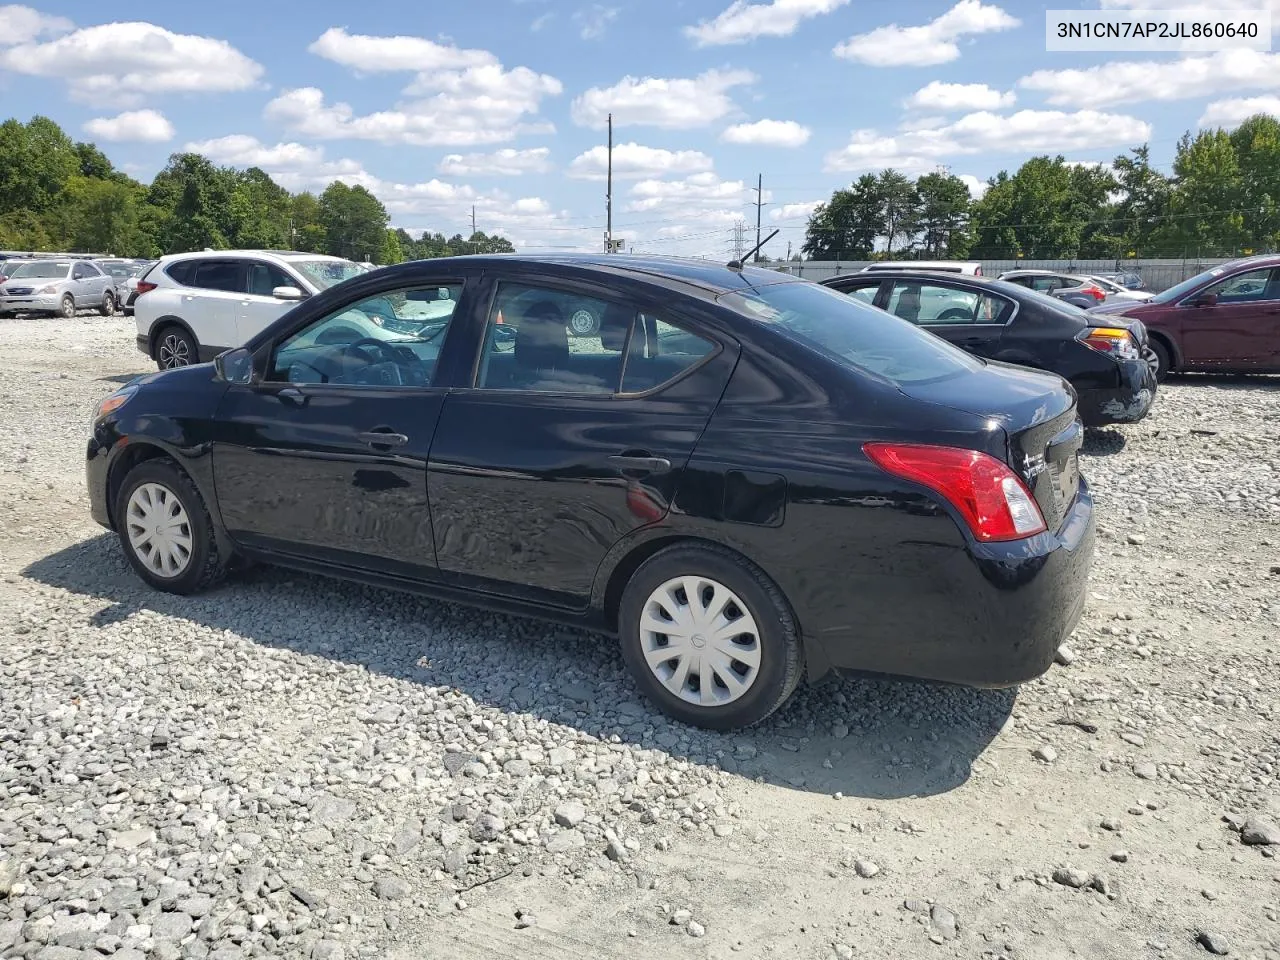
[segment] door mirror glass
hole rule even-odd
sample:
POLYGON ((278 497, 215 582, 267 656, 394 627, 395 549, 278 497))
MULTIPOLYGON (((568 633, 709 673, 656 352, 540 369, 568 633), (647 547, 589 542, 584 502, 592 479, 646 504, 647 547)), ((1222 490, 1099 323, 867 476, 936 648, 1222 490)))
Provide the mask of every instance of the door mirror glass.
POLYGON ((214 359, 215 370, 220 378, 229 383, 242 384, 247 384, 251 382, 253 377, 253 355, 247 348, 237 348, 220 354, 214 359))
POLYGON ((284 300, 295 301, 303 299, 305 295, 301 289, 295 286, 278 286, 272 289, 272 296, 277 299, 284 300))

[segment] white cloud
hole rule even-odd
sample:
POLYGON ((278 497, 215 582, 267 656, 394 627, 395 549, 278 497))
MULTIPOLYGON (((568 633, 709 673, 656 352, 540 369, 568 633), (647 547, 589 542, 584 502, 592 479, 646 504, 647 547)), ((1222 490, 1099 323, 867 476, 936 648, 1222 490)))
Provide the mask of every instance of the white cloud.
POLYGON ((438 172, 452 176, 516 176, 528 173, 546 173, 552 168, 549 162, 550 148, 541 147, 521 150, 504 148, 491 153, 451 154, 444 157, 438 167, 438 172))
POLYGON ((518 198, 512 205, 511 208, 516 214, 544 214, 549 213, 551 209, 547 201, 537 197, 518 198))
POLYGON ((579 34, 582 39, 587 40, 598 39, 604 35, 609 25, 619 15, 620 9, 615 7, 608 7, 602 4, 596 3, 576 11, 571 19, 579 28, 579 34))
POLYGON ((326 103, 322 90, 312 87, 287 90, 266 105, 263 116, 306 136, 321 139, 357 139, 422 146, 470 146, 504 142, 522 134, 553 132, 549 123, 524 123, 525 116, 537 114, 542 97, 561 93, 560 81, 521 67, 507 72, 499 63, 460 71, 419 75, 405 93, 421 98, 403 101, 392 109, 359 116, 348 103, 326 103))
POLYGON ((681 180, 646 179, 636 183, 628 192, 633 199, 624 207, 627 212, 649 212, 671 206, 688 211, 691 207, 704 208, 698 213, 699 221, 704 220, 707 213, 718 209, 720 213, 734 217, 741 216, 741 207, 748 191, 743 181, 724 181, 711 171, 692 175, 681 180))
POLYGON ((794 121, 782 121, 763 119, 755 122, 738 124, 727 128, 721 135, 722 140, 728 143, 788 147, 798 147, 803 145, 809 140, 811 133, 810 129, 794 121))
POLYGON ((964 182, 967 187, 972 198, 975 200, 981 199, 989 188, 988 183, 971 174, 962 174, 957 177, 964 182))
POLYGON ((1253 89, 1258 90, 1280 89, 1280 54, 1246 50, 1230 50, 1203 56, 1192 56, 1168 60, 1115 61, 1083 69, 1039 70, 1018 80, 1019 87, 1046 93, 1048 102, 1055 105, 1100 106, 1143 101, 1170 101, 1253 89))
POLYGON ((45 14, 28 6, 20 5, 2 5, 0 9, 0 47, 28 43, 43 36, 55 36, 74 30, 74 23, 67 18, 45 14))
POLYGON ((175 33, 147 22, 115 23, 83 28, 46 42, 29 41, 0 49, 0 68, 23 74, 66 80, 74 98, 89 102, 131 105, 159 93, 207 93, 243 90, 258 85, 264 68, 225 41, 203 36, 175 33))
POLYGON ((813 212, 823 201, 804 202, 785 204, 775 208, 770 213, 770 218, 775 221, 807 220, 813 212))
MULTIPOLYGON (((667 175, 711 171, 713 163, 710 157, 698 151, 688 150, 674 151, 646 146, 633 142, 614 145, 612 162, 614 179, 654 178, 667 175)), ((605 180, 607 172, 608 153, 606 145, 597 145, 580 154, 571 163, 567 172, 570 177, 591 180, 605 180)))
POLYGON ((1011 106, 1017 101, 1013 91, 1003 92, 981 83, 947 83, 934 80, 916 92, 903 104, 910 109, 923 109, 953 112, 996 109, 1011 106))
POLYGON ((677 129, 686 129, 707 126, 737 109, 727 93, 734 87, 753 83, 757 77, 749 71, 711 69, 694 78, 636 78, 629 75, 610 87, 589 89, 573 101, 570 112, 576 124, 597 129, 605 128, 607 115, 613 112, 615 126, 642 124, 677 129))
POLYGON ((997 6, 985 4, 978 0, 961 0, 954 7, 933 20, 921 26, 903 27, 895 23, 850 38, 833 49, 837 56, 873 66, 933 66, 953 61, 961 55, 957 41, 966 36, 1011 29, 1021 22, 997 6))
POLYGON ((84 130, 98 139, 115 142, 164 142, 173 138, 175 131, 171 122, 160 112, 150 109, 123 112, 113 117, 101 117, 92 119, 84 124, 84 130))
POLYGON ((854 172, 892 167, 911 176, 931 171, 948 157, 986 153, 1015 153, 1023 156, 1036 153, 1081 150, 1114 145, 1127 146, 1148 141, 1151 131, 1150 125, 1134 117, 1087 110, 1070 113, 1058 111, 1021 110, 1008 116, 982 111, 968 114, 945 126, 905 131, 885 136, 874 130, 855 130, 848 145, 827 155, 824 168, 830 172, 854 172))
POLYGON ((1220 13, 1225 11, 1270 9, 1273 19, 1272 25, 1273 31, 1280 30, 1280 0, 1101 0, 1100 6, 1104 9, 1173 10, 1203 11, 1220 13))
POLYGON ((744 0, 734 0, 728 7, 712 19, 684 28, 684 33, 695 41, 697 46, 706 46, 743 43, 761 36, 786 36, 792 34, 802 20, 829 13, 847 4, 850 0, 775 0, 763 3, 749 3, 744 0))
POLYGON ((488 51, 476 49, 462 49, 455 46, 436 43, 428 39, 414 36, 389 36, 385 37, 350 34, 343 28, 335 27, 326 31, 308 47, 309 52, 363 73, 386 72, 423 72, 441 70, 458 70, 497 63, 497 58, 488 51))
POLYGON ((283 186, 291 190, 298 190, 322 188, 335 179, 368 187, 375 179, 366 173, 361 164, 353 160, 326 161, 323 147, 309 146, 294 142, 265 145, 250 135, 234 134, 218 138, 191 142, 185 145, 185 150, 202 154, 216 164, 245 168, 258 167, 267 172, 283 186))
POLYGON ((1248 117, 1261 113, 1280 117, 1280 96, 1269 95, 1250 98, 1233 98, 1209 103, 1197 123, 1200 128, 1221 127, 1231 129, 1237 127, 1248 117))

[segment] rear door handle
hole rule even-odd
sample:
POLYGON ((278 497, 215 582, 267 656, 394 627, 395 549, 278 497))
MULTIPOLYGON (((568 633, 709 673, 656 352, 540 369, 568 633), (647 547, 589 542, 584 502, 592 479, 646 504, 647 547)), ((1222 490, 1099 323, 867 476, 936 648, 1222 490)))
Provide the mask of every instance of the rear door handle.
POLYGON ((357 439, 371 447, 375 448, 384 447, 389 448, 403 445, 407 443, 409 438, 403 434, 393 432, 388 428, 382 428, 362 433, 358 435, 357 439))
POLYGON ((671 468, 671 462, 665 458, 638 455, 634 456, 622 455, 608 456, 609 463, 624 472, 637 472, 653 474, 669 472, 671 468))

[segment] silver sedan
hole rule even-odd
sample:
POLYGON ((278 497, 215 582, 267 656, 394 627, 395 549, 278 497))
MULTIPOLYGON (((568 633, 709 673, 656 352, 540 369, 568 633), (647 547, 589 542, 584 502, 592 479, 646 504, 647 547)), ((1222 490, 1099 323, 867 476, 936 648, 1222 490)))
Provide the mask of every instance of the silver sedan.
POLYGON ((117 296, 113 279, 92 263, 82 260, 67 260, 52 259, 26 262, 19 265, 0 287, 0 315, 24 312, 45 314, 73 318, 79 309, 96 309, 108 316, 116 312, 117 296))

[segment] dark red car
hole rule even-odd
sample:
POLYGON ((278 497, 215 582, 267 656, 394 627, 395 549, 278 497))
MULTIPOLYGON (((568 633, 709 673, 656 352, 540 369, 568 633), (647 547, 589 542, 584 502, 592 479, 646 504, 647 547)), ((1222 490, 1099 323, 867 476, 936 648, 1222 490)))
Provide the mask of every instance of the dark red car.
POLYGON ((1156 378, 1162 381, 1169 371, 1192 371, 1249 373, 1280 372, 1280 255, 1263 255, 1232 260, 1209 269, 1143 302, 1117 302, 1100 305, 1088 311, 1092 314, 1120 314, 1141 320, 1148 330, 1150 343, 1159 364, 1156 378))

